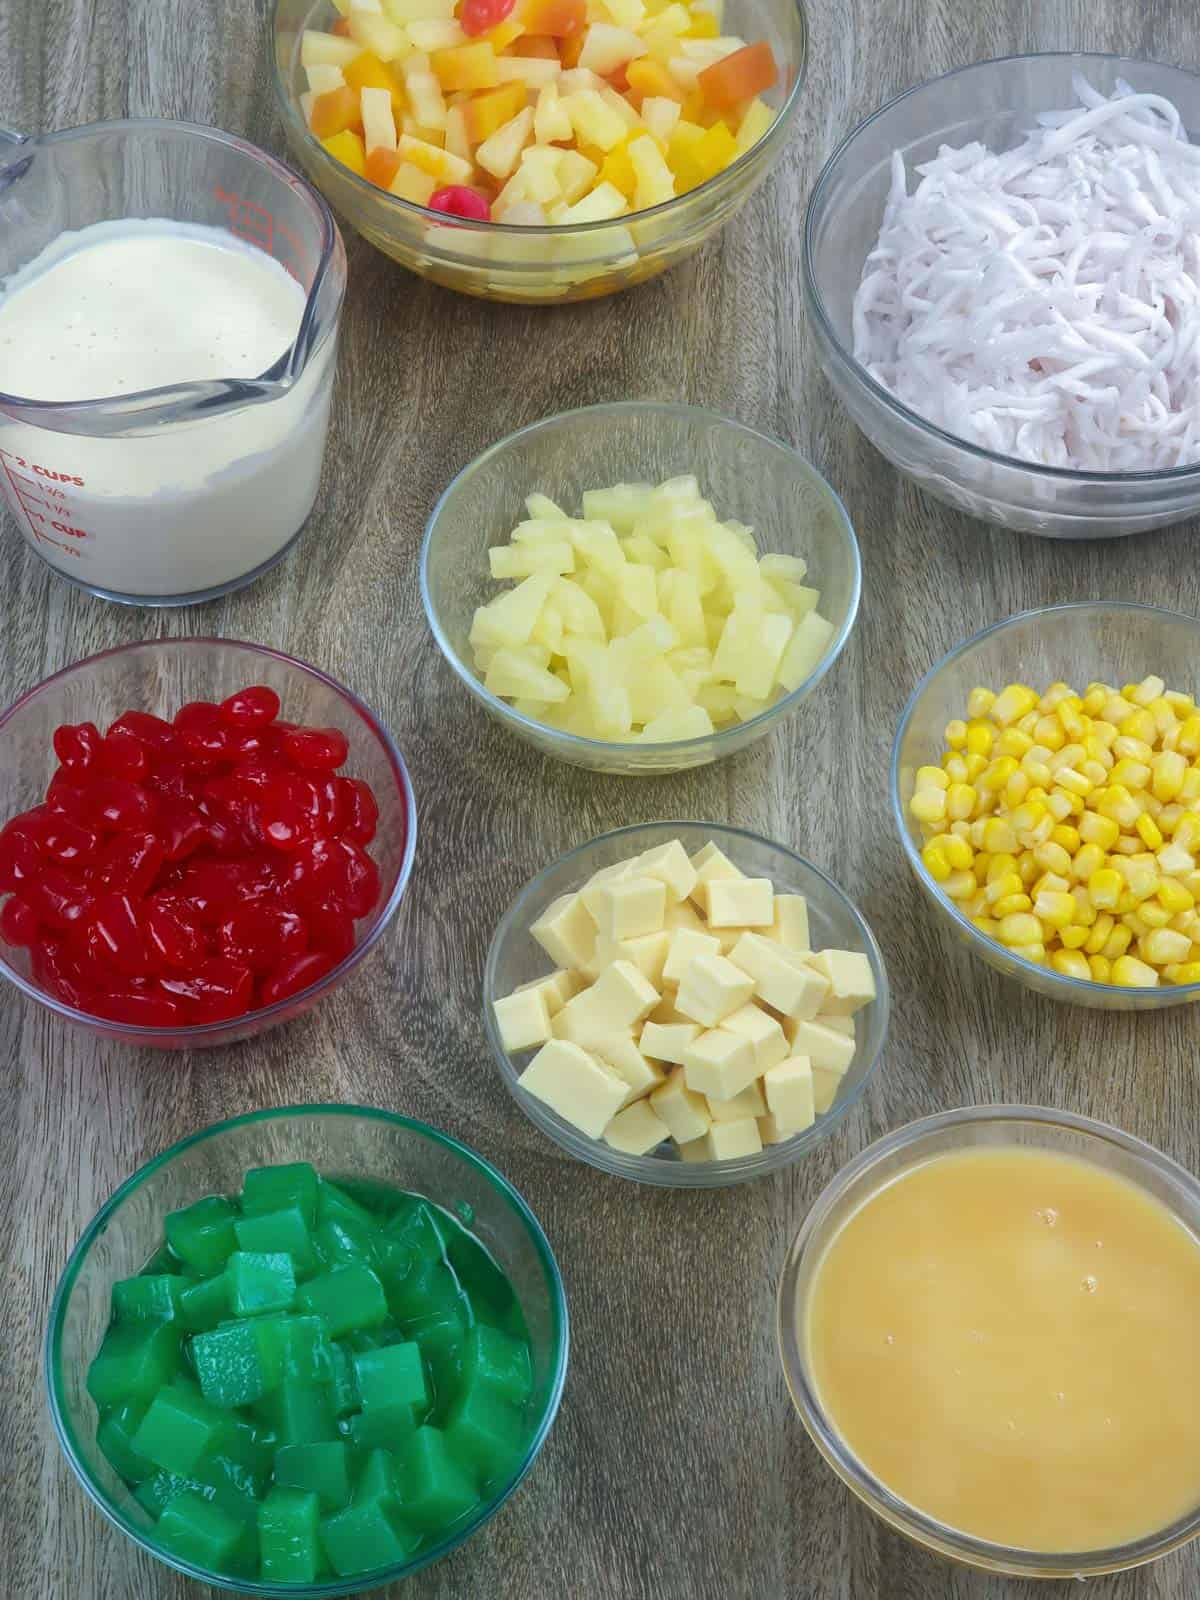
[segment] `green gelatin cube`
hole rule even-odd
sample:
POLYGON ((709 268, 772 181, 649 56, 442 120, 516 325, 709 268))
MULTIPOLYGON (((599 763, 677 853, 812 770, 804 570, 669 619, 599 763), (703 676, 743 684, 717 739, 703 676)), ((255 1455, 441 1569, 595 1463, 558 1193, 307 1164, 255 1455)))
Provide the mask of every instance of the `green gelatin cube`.
POLYGON ((351 1416, 347 1425, 350 1439, 359 1449, 394 1448, 415 1430, 415 1423, 412 1405, 400 1399, 389 1404, 377 1405, 369 1411, 364 1410, 351 1416))
POLYGON ((204 1398, 215 1406, 230 1407, 249 1405, 264 1395, 282 1375, 278 1368, 273 1374, 260 1349, 261 1329, 253 1323, 229 1323, 212 1331, 197 1335, 190 1341, 191 1356, 204 1398))
POLYGON ((239 1251, 230 1254, 227 1268, 230 1290, 230 1304, 236 1316, 248 1316, 289 1309, 296 1301, 296 1279, 291 1257, 285 1254, 239 1251))
POLYGON ((248 1170, 244 1175, 241 1208, 243 1215, 247 1217, 293 1208, 299 1209, 307 1228, 311 1229, 316 1222, 318 1198, 321 1182, 314 1168, 307 1163, 294 1163, 248 1170))
POLYGON ((109 1329, 86 1375, 88 1391, 101 1412, 132 1401, 148 1404, 157 1391, 171 1379, 178 1367, 180 1335, 175 1323, 114 1323, 109 1329))
POLYGON ((285 1445, 277 1451, 274 1466, 275 1481, 279 1485, 312 1493, 319 1501, 322 1512, 330 1513, 346 1506, 352 1498, 348 1447, 344 1439, 316 1443, 285 1445))
POLYGON ((315 1250, 323 1264, 329 1268, 356 1263, 370 1266, 374 1260, 373 1237, 369 1230, 333 1218, 319 1223, 313 1236, 315 1250))
POLYGON ((203 1499, 215 1500, 215 1491, 212 1486, 201 1485, 191 1478, 167 1472, 155 1472, 153 1476, 138 1485, 134 1492, 134 1497, 153 1518, 158 1519, 167 1505, 185 1491, 196 1493, 203 1499))
POLYGON ((158 1521, 156 1536, 170 1553, 216 1573, 226 1573, 244 1570, 252 1559, 245 1522, 194 1491, 184 1490, 167 1504, 158 1521))
POLYGON ((360 1353, 354 1357, 356 1378, 363 1409, 369 1411, 397 1404, 408 1404, 414 1413, 428 1410, 429 1394, 419 1346, 411 1341, 360 1353))
POLYGON ((354 1491, 354 1505, 384 1502, 390 1512, 396 1510, 397 1486, 395 1475, 395 1460, 390 1451, 384 1448, 375 1448, 370 1451, 354 1491))
POLYGON ((356 1504, 323 1520, 320 1526, 321 1540, 330 1564, 339 1577, 347 1577, 403 1561, 416 1547, 420 1538, 399 1523, 386 1500, 375 1500, 361 1504, 356 1504))
POLYGON ((208 1277, 219 1272, 236 1246, 234 1227, 236 1212, 230 1201, 221 1197, 212 1196, 201 1200, 184 1209, 168 1214, 165 1220, 166 1237, 174 1253, 184 1264, 202 1277, 208 1277))
POLYGON ((309 1276, 320 1266, 309 1228, 300 1207, 296 1205, 277 1211, 260 1213, 239 1220, 234 1226, 239 1251, 266 1254, 282 1253, 291 1257, 295 1276, 300 1279, 309 1276))
POLYGON ((267 1491, 269 1484, 269 1475, 254 1471, 219 1448, 198 1464, 192 1474, 201 1493, 206 1488, 212 1489, 212 1501, 231 1514, 246 1519, 256 1516, 257 1505, 267 1491))
POLYGON ((133 1447, 133 1438, 144 1414, 145 1406, 126 1404, 109 1413, 101 1422, 97 1430, 97 1445, 116 1473, 127 1483, 138 1484, 155 1473, 154 1465, 133 1447))
POLYGON ((375 1327, 387 1320, 388 1306, 382 1284, 374 1272, 364 1265, 350 1264, 319 1275, 301 1286, 298 1295, 300 1309, 323 1318, 329 1337, 336 1339, 353 1330, 375 1327))
POLYGON ((213 1276, 194 1282, 182 1289, 179 1302, 181 1320, 185 1328, 192 1332, 210 1331, 230 1315, 229 1284, 225 1270, 213 1276))
POLYGON ((133 1449, 162 1470, 186 1476, 219 1439, 225 1419, 201 1397, 180 1384, 160 1388, 132 1439, 133 1449))
POLYGON ((288 1379, 255 1405, 256 1414, 273 1428, 281 1444, 305 1444, 336 1440, 339 1434, 329 1386, 322 1384, 306 1384, 288 1379))
POLYGON ((333 1378, 333 1347, 326 1335, 325 1324, 319 1316, 295 1314, 283 1318, 282 1340, 283 1376, 307 1383, 330 1383, 333 1378))
POLYGON ((359 1234, 370 1234, 377 1225, 376 1219, 341 1186, 321 1177, 318 1181, 317 1200, 317 1221, 321 1224, 336 1222, 359 1234))
POLYGON ((467 1385, 477 1381, 520 1408, 527 1402, 532 1391, 532 1378, 529 1349, 527 1345, 492 1327, 482 1324, 477 1324, 467 1335, 464 1353, 464 1374, 467 1385))
POLYGON ((333 1407, 336 1416, 343 1417, 359 1409, 360 1403, 354 1371, 352 1355, 339 1343, 332 1343, 329 1347, 332 1364, 331 1386, 333 1407))
POLYGON ((321 1550, 319 1538, 319 1509, 317 1495, 297 1488, 276 1486, 259 1507, 257 1520, 261 1579, 267 1582, 287 1584, 316 1582, 321 1565, 321 1550))
POLYGON ((470 1386, 451 1406, 443 1431, 447 1448, 455 1461, 478 1482, 485 1482, 500 1475, 513 1464, 521 1442, 522 1426, 519 1416, 509 1404, 481 1385, 470 1386))
POLYGON ((157 1274, 143 1275, 114 1283, 112 1293, 113 1317, 125 1321, 170 1321, 179 1315, 179 1303, 185 1288, 185 1281, 178 1275, 157 1274))
POLYGON ((426 1532, 433 1532, 458 1519, 477 1504, 479 1498, 473 1480, 459 1465, 449 1451, 443 1433, 437 1427, 425 1426, 418 1429, 404 1445, 397 1468, 397 1480, 403 1517, 405 1522, 426 1532))

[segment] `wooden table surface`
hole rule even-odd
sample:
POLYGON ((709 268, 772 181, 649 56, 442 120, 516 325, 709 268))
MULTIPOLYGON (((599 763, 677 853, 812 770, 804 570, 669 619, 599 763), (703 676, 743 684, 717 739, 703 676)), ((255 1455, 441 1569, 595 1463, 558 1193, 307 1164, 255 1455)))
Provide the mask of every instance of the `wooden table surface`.
MULTIPOLYGON (((410 762, 422 824, 415 876, 382 952, 308 1019, 232 1049, 177 1059, 91 1042, 6 988, 0 994, 4 1108, 0 1138, 0 1238, 6 1285, 0 1355, 0 1591, 16 1600, 160 1600, 201 1592, 134 1550, 86 1501, 55 1445, 42 1390, 41 1348, 52 1291, 72 1244, 100 1204, 129 1173, 183 1135, 225 1116, 288 1101, 349 1100, 410 1112, 471 1143, 508 1173, 541 1219, 563 1267, 575 1335, 564 1401, 543 1455, 514 1502, 467 1547, 402 1588, 406 1600, 501 1594, 508 1600, 784 1600, 1014 1600, 1057 1591, 953 1569, 884 1530, 820 1463, 788 1401, 773 1343, 774 1288, 786 1245, 822 1186, 869 1141, 910 1118, 972 1101, 1029 1100, 1111 1119, 1195 1168, 1200 1160, 1194 1012, 1122 1017, 1056 1007, 1000 980, 936 929, 893 840, 885 802, 886 759, 899 711, 916 679, 957 640, 1016 610, 1057 600, 1109 597, 1199 608, 1195 526, 1104 544, 1055 544, 989 529, 924 499, 881 461, 840 412, 813 361, 801 300, 800 238, 806 193, 837 139, 886 97, 932 74, 982 57, 1077 45, 1196 66, 1200 32, 1190 0, 975 0, 815 0, 811 73, 797 133, 779 171, 739 218, 690 265, 622 297, 549 311, 484 305, 427 286, 348 237, 351 271, 332 433, 318 510, 301 545, 273 575, 233 598, 188 612, 129 611, 76 594, 35 559, 7 520, 0 543, 0 699, 4 704, 60 666, 117 642, 200 631, 265 642, 320 664, 382 712, 410 762), (684 398, 794 441, 841 490, 862 542, 865 588, 858 626, 835 672, 781 732, 727 763, 663 781, 602 780, 538 758, 485 718, 450 677, 425 628, 417 587, 417 546, 432 501, 456 469, 509 429, 569 406, 624 397, 684 398), (791 844, 831 870, 864 910, 883 946, 895 994, 890 1039, 875 1087, 838 1135, 800 1166, 769 1181, 704 1195, 639 1189, 571 1162, 532 1127, 502 1088, 482 1037, 477 996, 487 938, 517 888, 547 859, 611 826, 668 816, 734 821, 791 844)), ((282 135, 267 90, 267 0, 9 0, 0 9, 0 122, 40 131, 120 115, 162 115, 218 124, 282 153, 282 135)), ((1095 1600, 1193 1600, 1200 1591, 1200 1544, 1152 1567, 1089 1585, 1095 1600)))

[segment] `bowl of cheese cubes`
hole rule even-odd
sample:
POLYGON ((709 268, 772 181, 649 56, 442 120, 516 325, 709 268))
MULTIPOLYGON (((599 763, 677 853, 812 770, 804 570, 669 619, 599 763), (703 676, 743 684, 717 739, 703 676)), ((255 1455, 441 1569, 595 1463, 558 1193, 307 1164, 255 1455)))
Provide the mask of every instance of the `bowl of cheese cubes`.
POLYGON ((531 1120, 571 1155, 601 1170, 658 1187, 725 1187, 791 1165, 829 1135, 859 1101, 877 1067, 886 1035, 889 999, 884 961, 869 927, 844 892, 816 867, 789 849, 741 829, 712 823, 660 822, 619 829, 567 853, 527 884, 497 929, 487 958, 483 988, 485 1028, 506 1085, 531 1120))
POLYGON ((542 752, 593 770, 629 775, 660 774, 698 766, 739 750, 771 730, 820 684, 849 637, 857 612, 862 578, 857 541, 841 501, 815 468, 789 446, 708 411, 666 403, 621 402, 564 413, 526 427, 485 452, 451 483, 430 518, 421 557, 422 595, 433 636, 458 677, 490 713, 542 752))
POLYGON ((654 276, 691 254, 744 203, 781 155, 795 120, 808 57, 804 0, 734 0, 727 13, 724 0, 315 0, 275 0, 275 91, 291 146, 300 164, 343 217, 375 246, 411 270, 458 291, 498 300, 548 304, 608 294, 654 276))

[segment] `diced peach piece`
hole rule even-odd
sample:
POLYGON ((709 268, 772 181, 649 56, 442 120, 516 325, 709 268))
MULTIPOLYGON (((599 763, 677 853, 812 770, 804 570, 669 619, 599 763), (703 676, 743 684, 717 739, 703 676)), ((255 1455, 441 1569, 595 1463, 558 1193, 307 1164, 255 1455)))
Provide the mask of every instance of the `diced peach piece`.
POLYGON ((482 35, 483 40, 490 43, 495 53, 499 55, 519 40, 525 31, 523 23, 510 16, 482 35))
POLYGON ((405 99, 403 90, 396 76, 388 66, 370 51, 364 51, 344 69, 346 83, 359 91, 365 88, 386 88, 391 95, 394 114, 398 117, 404 113, 405 99))
POLYGON ((346 83, 333 90, 317 96, 313 103, 311 124, 314 135, 323 142, 347 130, 360 131, 362 126, 359 92, 346 83))
POLYGON ((568 38, 583 31, 587 20, 587 0, 526 0, 520 17, 528 33, 535 35, 549 35, 556 38, 568 38))
POLYGON ((606 154, 596 180, 597 184, 609 183, 623 194, 628 201, 633 200, 637 184, 637 177, 628 152, 628 139, 616 146, 606 154))
POLYGON ((349 21, 348 17, 338 17, 331 26, 330 31, 334 36, 344 38, 349 37, 349 21))
POLYGON ((758 41, 728 55, 706 68, 699 74, 698 85, 708 104, 720 110, 732 110, 770 88, 778 81, 778 71, 769 42, 758 41))
POLYGON ((467 45, 436 51, 430 57, 431 68, 443 91, 466 90, 473 91, 494 88, 499 82, 496 66, 496 54, 489 42, 482 40, 467 45))
POLYGON ((478 95, 462 106, 464 129, 468 142, 473 146, 482 143, 525 108, 526 92, 524 84, 513 82, 478 95))
POLYGON ((636 96, 643 97, 670 98, 681 105, 685 98, 684 92, 662 63, 649 58, 644 58, 632 62, 625 68, 630 91, 636 96))
POLYGON ((536 58, 559 61, 559 52, 555 40, 547 34, 523 34, 512 46, 512 55, 525 58, 536 58))
POLYGON ((365 151, 361 135, 350 129, 346 129, 329 137, 321 139, 321 144, 330 156, 360 176, 365 176, 365 151))
POLYGON ((366 157, 364 176, 371 182, 383 189, 389 189, 402 163, 396 150, 379 147, 370 151, 366 157))

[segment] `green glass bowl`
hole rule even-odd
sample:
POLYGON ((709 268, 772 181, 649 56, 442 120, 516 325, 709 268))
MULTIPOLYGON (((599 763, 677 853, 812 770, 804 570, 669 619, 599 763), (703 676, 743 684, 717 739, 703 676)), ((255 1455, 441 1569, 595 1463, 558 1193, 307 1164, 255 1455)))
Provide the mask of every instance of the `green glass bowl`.
POLYGON ((529 1471, 548 1435, 561 1399, 568 1359, 568 1315, 560 1272, 546 1237, 526 1203, 496 1169, 464 1145, 418 1121, 384 1111, 344 1104, 276 1108, 217 1123, 179 1142, 130 1178, 99 1211, 73 1252, 56 1291, 46 1340, 46 1375, 50 1408, 60 1445, 84 1489, 106 1517, 148 1554, 188 1577, 242 1595, 332 1600, 410 1576, 462 1545, 503 1505, 529 1471), (112 1282, 138 1273, 161 1242, 164 1214, 208 1195, 237 1193, 247 1167, 305 1160, 328 1175, 380 1181, 416 1191, 460 1217, 471 1207, 471 1230, 510 1278, 528 1324, 534 1380, 532 1437, 516 1470, 469 1519, 407 1561, 346 1578, 312 1584, 278 1585, 214 1574, 169 1554, 155 1542, 153 1522, 96 1447, 96 1410, 86 1391, 86 1371, 108 1324, 112 1282))

